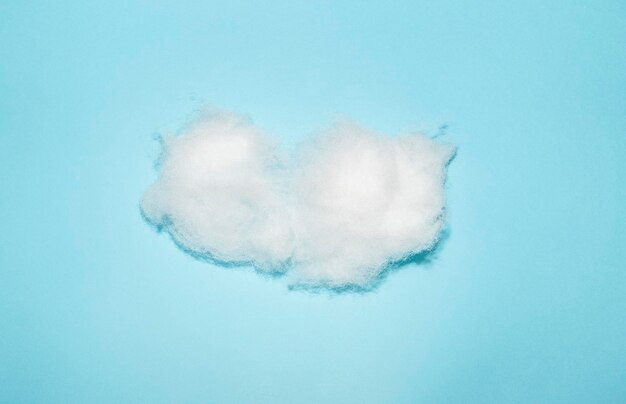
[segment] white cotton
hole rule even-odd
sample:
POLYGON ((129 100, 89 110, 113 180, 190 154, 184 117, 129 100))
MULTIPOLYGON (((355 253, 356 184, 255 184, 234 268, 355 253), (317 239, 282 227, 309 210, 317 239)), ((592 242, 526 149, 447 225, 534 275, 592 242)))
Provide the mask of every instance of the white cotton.
POLYGON ((444 187, 447 165, 455 151, 454 146, 438 143, 422 134, 408 134, 397 137, 384 136, 347 122, 341 122, 304 147, 287 170, 285 161, 279 157, 272 141, 246 120, 229 113, 214 113, 203 116, 182 134, 164 139, 159 178, 145 193, 141 207, 147 220, 170 233, 177 243, 186 250, 221 262, 248 263, 263 271, 286 272, 291 284, 337 288, 348 286, 366 287, 377 279, 389 264, 433 247, 444 225, 444 187))
POLYGON ((167 230, 181 246, 195 253, 202 254, 223 262, 250 263, 263 270, 278 270, 293 252, 293 239, 290 220, 284 209, 286 204, 280 181, 282 176, 273 145, 261 132, 243 119, 231 114, 206 114, 182 135, 169 137, 164 140, 159 179, 146 191, 141 206, 145 217, 152 223, 167 230))
POLYGON ((443 225, 445 167, 454 152, 453 146, 437 144, 423 135, 409 135, 396 138, 382 136, 349 123, 342 123, 327 133, 306 151, 296 181, 296 191, 300 217, 298 226, 300 237, 294 260, 303 264, 293 270, 293 277, 300 283, 322 284, 338 287, 349 284, 363 286, 375 279, 387 264, 432 247, 443 225))

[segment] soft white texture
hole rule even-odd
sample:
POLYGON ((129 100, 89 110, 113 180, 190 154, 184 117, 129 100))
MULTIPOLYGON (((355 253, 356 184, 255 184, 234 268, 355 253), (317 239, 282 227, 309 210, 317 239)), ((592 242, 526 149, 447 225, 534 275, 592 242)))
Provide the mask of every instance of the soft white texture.
POLYGON ((164 138, 159 179, 146 191, 141 204, 142 212, 148 221, 170 233, 177 243, 187 250, 226 263, 249 263, 261 271, 286 272, 291 284, 337 288, 348 286, 365 287, 375 281, 388 264, 434 247, 444 224, 444 187, 446 168, 455 151, 452 145, 438 143, 421 134, 408 134, 397 137, 386 137, 348 122, 341 122, 303 148, 288 169, 285 159, 279 156, 272 140, 246 120, 231 113, 206 113, 180 135, 164 138))

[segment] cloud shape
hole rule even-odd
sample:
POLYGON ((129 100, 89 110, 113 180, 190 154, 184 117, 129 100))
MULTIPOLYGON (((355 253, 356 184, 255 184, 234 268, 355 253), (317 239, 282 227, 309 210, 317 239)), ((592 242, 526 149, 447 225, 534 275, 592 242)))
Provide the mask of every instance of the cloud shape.
POLYGON ((159 177, 146 191, 141 202, 142 213, 149 222, 170 234, 177 243, 187 251, 223 263, 248 264, 263 272, 285 273, 291 285, 335 288, 366 287, 376 280, 389 264, 430 249, 436 244, 444 225, 445 181, 447 165, 456 151, 454 146, 437 142, 423 134, 406 134, 396 137, 384 136, 347 121, 340 122, 303 147, 292 158, 281 155, 273 139, 245 119, 232 113, 212 111, 204 113, 181 134, 162 138, 163 150, 158 163, 159 177))

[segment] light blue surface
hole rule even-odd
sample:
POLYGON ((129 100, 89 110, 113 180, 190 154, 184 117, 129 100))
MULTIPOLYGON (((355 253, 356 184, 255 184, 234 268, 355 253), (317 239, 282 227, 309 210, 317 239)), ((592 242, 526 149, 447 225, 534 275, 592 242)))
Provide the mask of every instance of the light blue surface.
POLYGON ((429 2, 286 2, 280 3, 117 1, 0 1, 0 318, 0 402, 408 403, 626 402, 626 50, 626 6, 623 1, 429 2), (194 109, 205 102, 250 115, 256 123, 292 145, 344 114, 373 129, 389 132, 450 124, 447 137, 460 147, 449 173, 450 237, 431 266, 396 271, 373 294, 329 296, 287 291, 284 282, 265 279, 245 270, 224 270, 195 261, 141 221, 137 200, 154 177, 155 131, 176 130, 194 109))

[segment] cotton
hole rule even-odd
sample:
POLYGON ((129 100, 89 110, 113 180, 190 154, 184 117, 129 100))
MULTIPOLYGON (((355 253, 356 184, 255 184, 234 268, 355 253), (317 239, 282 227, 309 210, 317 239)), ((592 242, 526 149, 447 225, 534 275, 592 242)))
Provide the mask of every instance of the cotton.
POLYGON ((445 223, 445 191, 446 169, 455 152, 455 147, 416 133, 390 137, 368 130, 348 121, 341 121, 288 157, 278 150, 274 140, 246 119, 229 112, 206 112, 180 134, 163 138, 163 149, 158 165, 159 177, 146 191, 141 202, 141 210, 147 221, 170 234, 176 243, 189 252, 223 263, 251 265, 261 272, 284 274, 291 285, 329 288, 366 287, 376 281, 389 264, 432 248, 438 240, 445 223))

